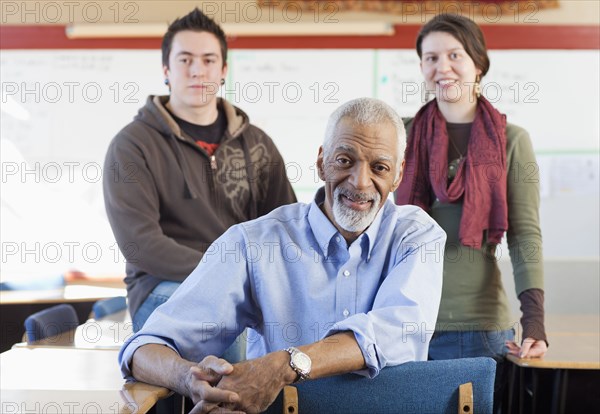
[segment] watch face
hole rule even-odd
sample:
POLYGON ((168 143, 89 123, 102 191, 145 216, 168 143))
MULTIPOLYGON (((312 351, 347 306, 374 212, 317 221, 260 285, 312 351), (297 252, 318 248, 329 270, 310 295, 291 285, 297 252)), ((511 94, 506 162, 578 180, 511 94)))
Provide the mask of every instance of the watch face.
POLYGON ((304 372, 309 372, 311 368, 311 361, 309 357, 305 354, 299 352, 294 355, 293 360, 295 366, 299 369, 304 372))

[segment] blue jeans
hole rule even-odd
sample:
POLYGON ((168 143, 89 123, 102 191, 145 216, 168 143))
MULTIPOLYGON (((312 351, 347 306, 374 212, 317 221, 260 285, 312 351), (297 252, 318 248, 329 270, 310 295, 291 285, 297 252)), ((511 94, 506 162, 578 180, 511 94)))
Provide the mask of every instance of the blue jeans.
POLYGON ((505 390, 507 386, 508 374, 505 372, 508 366, 504 361, 505 356, 508 351, 505 341, 514 341, 515 333, 514 329, 507 330, 477 331, 435 331, 430 343, 428 360, 438 360, 477 357, 485 356, 493 358, 496 362, 496 372, 494 396, 494 412, 498 412, 500 407, 505 390))
POLYGON ((502 362, 508 350, 504 342, 514 340, 514 329, 508 330, 476 331, 436 331, 434 334, 430 343, 429 354, 429 360, 435 360, 488 356, 493 358, 498 362, 502 362))
POLYGON ((162 281, 152 291, 136 312, 132 319, 134 333, 140 330, 152 312, 161 305, 167 301, 181 284, 181 283, 169 281, 162 281))

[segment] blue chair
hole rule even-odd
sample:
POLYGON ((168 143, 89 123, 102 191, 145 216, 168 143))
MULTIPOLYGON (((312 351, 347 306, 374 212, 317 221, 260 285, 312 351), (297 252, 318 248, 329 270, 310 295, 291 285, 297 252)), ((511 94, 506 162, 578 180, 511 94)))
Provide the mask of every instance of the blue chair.
POLYGON ((126 309, 127 305, 126 298, 122 296, 114 297, 97 301, 93 306, 92 311, 94 319, 99 319, 104 317, 107 315, 115 313, 120 311, 126 309))
POLYGON ((376 378, 370 379, 353 374, 349 374, 304 382, 296 385, 298 401, 294 401, 294 390, 287 386, 267 412, 272 413, 346 413, 391 413, 395 414, 410 413, 471 413, 483 414, 492 413, 496 363, 492 358, 483 357, 477 358, 415 362, 406 363, 402 365, 383 369, 376 378))
POLYGON ((73 306, 66 304, 56 305, 38 312, 31 315, 25 320, 24 324, 26 332, 27 341, 28 345, 49 337, 56 336, 62 333, 76 328, 79 324, 78 316, 73 306))

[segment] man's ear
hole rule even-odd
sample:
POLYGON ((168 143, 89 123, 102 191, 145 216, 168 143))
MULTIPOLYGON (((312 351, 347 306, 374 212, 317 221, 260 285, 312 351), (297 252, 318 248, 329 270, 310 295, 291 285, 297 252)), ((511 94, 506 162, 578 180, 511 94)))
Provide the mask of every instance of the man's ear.
POLYGON ((222 71, 222 76, 221 76, 222 78, 226 78, 228 70, 228 66, 226 62, 223 64, 222 71))
POLYGON ((401 182, 403 177, 404 170, 405 164, 405 160, 403 160, 401 166, 400 171, 397 178, 393 183, 392 185, 391 192, 393 192, 397 189, 401 182))
POLYGON ((165 65, 163 65, 163 74, 165 79, 168 78, 168 74, 169 68, 165 65))
POLYGON ((324 155, 323 148, 321 145, 319 148, 317 162, 317 169, 319 178, 323 181, 326 181, 325 177, 324 164, 324 155))

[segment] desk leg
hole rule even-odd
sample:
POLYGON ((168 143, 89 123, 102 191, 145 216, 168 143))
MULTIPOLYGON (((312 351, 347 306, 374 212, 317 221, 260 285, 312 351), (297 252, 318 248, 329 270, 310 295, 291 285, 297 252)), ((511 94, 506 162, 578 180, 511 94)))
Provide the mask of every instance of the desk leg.
POLYGON ((556 369, 554 375, 553 388, 552 403, 551 410, 552 414, 564 414, 566 406, 568 382, 568 369, 556 369))
POLYGON ((561 371, 563 371, 562 385, 561 388, 560 409, 560 413, 565 413, 566 404, 567 398, 567 393, 569 378, 569 371, 570 370, 566 369, 561 371))
POLYGON ((515 412, 516 400, 519 387, 518 378, 518 373, 519 367, 510 361, 511 365, 510 377, 509 390, 508 395, 507 410, 503 410, 503 412, 511 413, 515 412))
POLYGON ((518 375, 519 378, 518 383, 518 391, 519 395, 518 400, 519 405, 518 406, 518 412, 519 414, 523 414, 524 410, 525 392, 524 387, 525 389, 525 369, 521 367, 517 367, 519 368, 518 375))
POLYGON ((533 369, 531 373, 532 383, 531 409, 531 413, 536 414, 539 408, 538 401, 539 396, 540 398, 539 385, 539 377, 537 369, 533 369))

